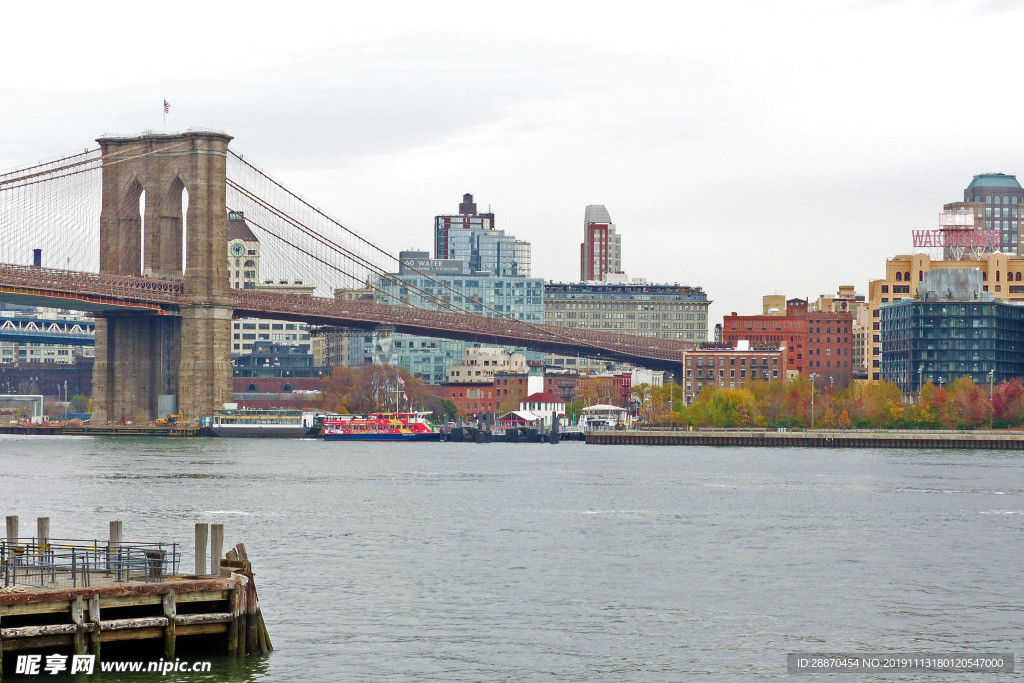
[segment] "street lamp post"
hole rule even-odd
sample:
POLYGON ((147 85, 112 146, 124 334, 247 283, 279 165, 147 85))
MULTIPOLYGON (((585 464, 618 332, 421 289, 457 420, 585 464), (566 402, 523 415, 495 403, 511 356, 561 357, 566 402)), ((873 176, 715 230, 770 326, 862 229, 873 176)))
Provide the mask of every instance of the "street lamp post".
POLYGON ((918 371, 919 376, 918 393, 918 405, 921 401, 922 392, 923 388, 923 365, 920 365, 918 371))
POLYGON ((814 430, 814 403, 815 381, 819 375, 815 373, 809 375, 811 382, 811 429, 814 430))
POLYGON ((670 372, 668 376, 669 382, 670 391, 669 414, 669 420, 673 425, 674 423, 672 416, 674 404, 673 400, 674 396, 673 376, 670 372))
POLYGON ((994 368, 989 370, 990 394, 990 418, 989 425, 990 431, 993 427, 994 405, 993 401, 994 393, 994 368))

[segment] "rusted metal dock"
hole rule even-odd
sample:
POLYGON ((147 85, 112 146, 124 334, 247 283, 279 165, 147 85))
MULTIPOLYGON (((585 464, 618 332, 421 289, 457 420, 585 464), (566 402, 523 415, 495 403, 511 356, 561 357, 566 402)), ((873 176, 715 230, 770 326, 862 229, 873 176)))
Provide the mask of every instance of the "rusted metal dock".
POLYGON ((607 430, 588 432, 585 439, 588 444, 611 445, 675 445, 844 448, 896 448, 1024 450, 1024 432, 997 430, 956 431, 952 430, 801 430, 735 429, 710 429, 680 430, 607 430))
POLYGON ((187 574, 177 572, 180 555, 176 544, 130 542, 121 540, 121 522, 111 522, 109 541, 49 539, 49 518, 39 518, 36 537, 18 537, 18 518, 7 517, 7 539, 0 543, 0 678, 12 669, 14 653, 28 651, 116 658, 127 653, 135 660, 160 657, 169 662, 183 655, 202 653, 238 657, 264 654, 273 649, 259 604, 251 566, 242 543, 234 547, 222 558, 223 525, 196 524, 196 572, 187 574), (210 564, 206 565, 207 537, 210 541, 210 564), (129 651, 114 644, 131 641, 129 651))

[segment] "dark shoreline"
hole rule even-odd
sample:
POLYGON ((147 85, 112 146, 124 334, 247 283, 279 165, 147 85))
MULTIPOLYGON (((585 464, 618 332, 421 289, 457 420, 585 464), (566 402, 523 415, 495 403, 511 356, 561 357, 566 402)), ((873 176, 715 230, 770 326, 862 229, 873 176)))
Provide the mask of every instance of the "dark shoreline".
POLYGON ((827 430, 783 431, 759 429, 716 429, 712 430, 632 430, 591 432, 586 435, 586 443, 602 445, 677 445, 844 448, 920 448, 1010 450, 1024 449, 1024 432, 991 430, 827 430))

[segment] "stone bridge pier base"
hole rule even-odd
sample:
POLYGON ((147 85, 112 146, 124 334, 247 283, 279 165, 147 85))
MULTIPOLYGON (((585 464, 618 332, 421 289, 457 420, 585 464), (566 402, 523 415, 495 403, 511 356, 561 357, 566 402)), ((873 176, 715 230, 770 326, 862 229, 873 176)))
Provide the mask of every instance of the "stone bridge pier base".
POLYGON ((213 409, 219 409, 232 400, 231 325, 233 309, 221 306, 195 305, 181 309, 181 359, 178 368, 178 392, 179 407, 187 419, 192 420, 211 415, 213 409))
POLYGON ((173 395, 177 393, 180 359, 181 319, 175 316, 155 316, 123 315, 96 319, 95 359, 93 374, 93 423, 126 421, 147 423, 157 418, 159 395, 173 395))

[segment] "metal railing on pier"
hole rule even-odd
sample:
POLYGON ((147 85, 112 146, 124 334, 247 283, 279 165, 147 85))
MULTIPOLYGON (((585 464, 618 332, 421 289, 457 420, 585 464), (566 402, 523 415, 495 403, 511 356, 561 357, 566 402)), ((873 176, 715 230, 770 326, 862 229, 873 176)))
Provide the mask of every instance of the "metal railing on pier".
POLYGON ((39 539, 32 537, 0 540, 0 572, 4 587, 27 586, 46 588, 63 587, 77 588, 128 582, 157 582, 178 574, 181 556, 177 543, 108 541, 80 539, 39 539))

